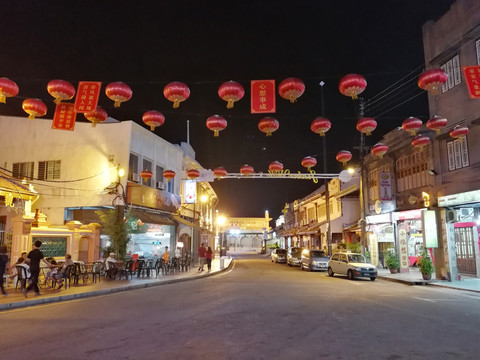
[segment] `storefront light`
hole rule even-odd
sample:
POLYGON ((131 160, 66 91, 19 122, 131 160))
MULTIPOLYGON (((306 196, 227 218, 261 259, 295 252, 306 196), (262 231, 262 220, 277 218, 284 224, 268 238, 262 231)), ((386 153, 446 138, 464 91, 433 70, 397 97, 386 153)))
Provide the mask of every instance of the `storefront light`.
POLYGON ((118 171, 118 175, 120 178, 124 176, 125 172, 123 168, 120 168, 118 171))
POLYGON ((206 195, 202 195, 200 199, 202 203, 204 203, 208 201, 208 196, 206 195))

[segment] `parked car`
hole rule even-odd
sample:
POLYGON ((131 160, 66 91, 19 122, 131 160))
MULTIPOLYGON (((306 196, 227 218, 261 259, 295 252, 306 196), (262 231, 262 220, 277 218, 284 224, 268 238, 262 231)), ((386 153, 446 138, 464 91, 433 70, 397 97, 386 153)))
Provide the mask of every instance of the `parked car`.
POLYGON ((301 255, 301 260, 300 269, 302 270, 306 269, 309 271, 318 270, 322 270, 327 271, 329 258, 323 250, 308 249, 304 249, 301 255))
POLYGON ((271 254, 271 258, 272 262, 277 263, 286 263, 287 261, 287 250, 285 249, 277 248, 273 250, 271 254))
POLYGON ((377 276, 377 268, 373 265, 367 262, 366 258, 362 254, 347 252, 337 252, 333 253, 328 263, 328 276, 334 276, 334 274, 338 274, 347 275, 348 278, 352 280, 357 277, 369 277, 373 282, 377 276))
POLYGON ((304 249, 305 248, 297 247, 292 247, 288 249, 287 258, 287 265, 290 266, 300 266, 301 262, 301 255, 304 249))

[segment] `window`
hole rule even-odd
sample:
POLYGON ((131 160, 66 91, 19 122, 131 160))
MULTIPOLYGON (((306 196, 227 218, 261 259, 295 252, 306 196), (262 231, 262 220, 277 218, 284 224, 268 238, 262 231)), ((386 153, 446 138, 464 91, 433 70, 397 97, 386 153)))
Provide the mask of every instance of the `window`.
POLYGON ((174 181, 173 179, 167 183, 167 191, 171 193, 174 193, 174 181))
POLYGON ((62 161, 59 160, 55 161, 40 161, 38 165, 39 165, 38 172, 38 179, 41 180, 51 180, 60 179, 60 174, 61 162, 62 161))
POLYGON ((156 184, 155 182, 155 187, 160 189, 163 190, 163 174, 164 168, 158 165, 156 165, 155 178, 156 184))
POLYGON ((448 165, 449 171, 454 171, 454 170, 469 166, 469 160, 467 139, 465 137, 462 142, 457 139, 447 142, 447 149, 448 165))
POLYGON ((477 64, 480 65, 480 39, 476 41, 476 48, 477 60, 477 64))
MULTIPOLYGON (((459 58, 458 54, 452 58, 440 67, 444 70, 448 77, 447 81, 442 87, 442 92, 445 92, 457 85, 461 84, 461 70, 459 58)), ((478 51, 477 54, 478 56, 478 51)))
POLYGON ((25 178, 29 179, 33 179, 34 171, 34 162, 25 162, 23 163, 15 163, 13 164, 12 175, 14 178, 21 179, 25 178))
MULTIPOLYGON (((150 160, 144 159, 143 158, 142 166, 143 164, 142 171, 145 170, 152 171, 152 163, 150 160)), ((152 186, 152 178, 150 178, 146 180, 143 180, 143 184, 147 186, 152 186)))
POLYGON ((139 181, 138 161, 138 157, 136 154, 130 153, 129 160, 129 165, 128 180, 133 181, 139 181))
POLYGON ((428 161, 431 156, 431 149, 429 145, 423 149, 423 151, 404 156, 396 161, 396 173, 397 189, 400 192, 428 185, 428 161))

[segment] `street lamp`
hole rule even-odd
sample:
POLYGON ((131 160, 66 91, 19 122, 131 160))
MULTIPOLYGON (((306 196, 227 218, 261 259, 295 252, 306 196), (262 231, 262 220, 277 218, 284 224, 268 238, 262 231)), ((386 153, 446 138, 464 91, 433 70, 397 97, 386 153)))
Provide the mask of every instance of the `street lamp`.
POLYGON ((216 220, 217 226, 217 232, 219 235, 220 256, 220 257, 224 255, 223 252, 223 245, 224 247, 223 240, 224 235, 223 228, 224 224, 225 226, 226 221, 226 217, 222 216, 217 216, 216 220))
MULTIPOLYGON (((325 206, 326 214, 326 235, 327 247, 328 255, 332 253, 331 233, 330 224, 330 211, 328 181, 327 177, 324 179, 325 195, 325 200, 326 208, 325 206)), ((326 175, 327 173, 327 153, 326 136, 323 136, 323 170, 326 175)), ((324 95, 324 88, 325 82, 321 80, 319 84, 321 87, 321 114, 323 118, 325 116, 324 95)))

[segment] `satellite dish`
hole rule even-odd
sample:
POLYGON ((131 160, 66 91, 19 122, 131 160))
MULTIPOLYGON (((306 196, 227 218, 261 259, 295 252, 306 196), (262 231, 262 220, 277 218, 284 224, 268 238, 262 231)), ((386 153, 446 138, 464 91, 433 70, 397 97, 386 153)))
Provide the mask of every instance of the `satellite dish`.
POLYGON ((339 174, 339 178, 343 183, 348 182, 352 179, 352 175, 346 170, 342 170, 339 174))

